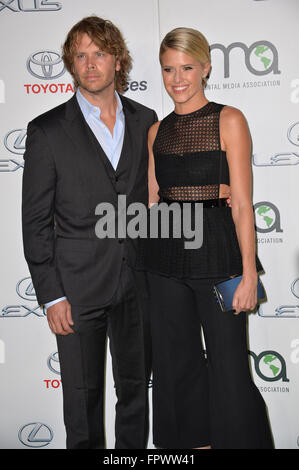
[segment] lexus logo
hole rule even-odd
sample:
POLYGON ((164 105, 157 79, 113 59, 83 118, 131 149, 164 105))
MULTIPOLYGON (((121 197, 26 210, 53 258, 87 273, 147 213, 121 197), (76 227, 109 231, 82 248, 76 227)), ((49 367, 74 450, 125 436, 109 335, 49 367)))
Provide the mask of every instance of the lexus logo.
POLYGON ((289 141, 293 144, 297 146, 299 146, 299 122, 295 122, 297 123, 292 124, 288 130, 287 136, 289 141))
POLYGON ((27 61, 27 70, 35 77, 41 79, 52 80, 64 75, 65 69, 61 56, 57 52, 51 51, 45 50, 47 51, 39 51, 31 54, 27 61))
POLYGON ((292 282, 291 287, 291 291, 295 297, 299 298, 299 282, 298 284, 299 278, 297 278, 292 282), (296 285, 297 283, 297 287, 296 285))
POLYGON ((30 277, 28 277, 21 280, 17 283, 16 290, 18 295, 22 298, 26 300, 32 301, 36 301, 36 295, 32 281, 30 277))
POLYGON ((25 150, 25 142, 27 133, 26 129, 16 129, 7 133, 4 139, 4 144, 7 150, 12 153, 19 155, 23 155, 25 150))
POLYGON ((19 296, 26 301, 31 301, 36 303, 32 307, 32 303, 30 306, 22 304, 23 305, 8 305, 2 308, 2 312, 0 314, 0 318, 14 318, 27 317, 32 314, 38 317, 45 317, 46 315, 42 308, 38 304, 36 305, 37 300, 35 290, 30 276, 22 279, 17 283, 16 287, 16 291, 19 296))
POLYGON ((19 439, 21 443, 28 447, 38 448, 47 446, 53 439, 54 435, 52 429, 48 425, 38 422, 30 423, 22 426, 18 434, 19 439))
POLYGON ((24 5, 24 0, 0 0, 0 12, 5 9, 7 9, 13 12, 37 12, 54 11, 61 10, 62 6, 60 2, 55 2, 47 0, 31 0, 31 2, 27 3, 26 1, 24 5))

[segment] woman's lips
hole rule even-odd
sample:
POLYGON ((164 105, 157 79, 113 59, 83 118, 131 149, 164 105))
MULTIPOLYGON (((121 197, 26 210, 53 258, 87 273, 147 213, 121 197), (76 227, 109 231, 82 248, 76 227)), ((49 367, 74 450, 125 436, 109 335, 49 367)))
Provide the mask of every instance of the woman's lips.
POLYGON ((189 87, 187 86, 174 86, 176 87, 172 87, 174 92, 174 93, 178 94, 183 92, 189 87))

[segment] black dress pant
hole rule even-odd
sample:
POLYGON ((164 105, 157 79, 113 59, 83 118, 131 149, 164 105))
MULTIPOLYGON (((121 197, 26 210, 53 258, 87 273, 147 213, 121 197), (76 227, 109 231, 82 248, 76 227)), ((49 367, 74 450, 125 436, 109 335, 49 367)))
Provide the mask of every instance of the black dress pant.
POLYGON ((148 272, 150 292, 150 303, 153 357, 153 441, 156 446, 170 449, 203 447, 210 445, 215 449, 271 449, 273 444, 264 400, 252 380, 250 373, 247 340, 247 319, 245 311, 236 316, 231 312, 223 312, 217 303, 212 290, 213 284, 222 279, 188 280, 176 280, 148 272), (202 330, 204 335, 205 349, 202 340, 202 330))
POLYGON ((150 330, 145 310, 145 291, 142 277, 144 273, 135 273, 124 262, 117 290, 110 305, 105 308, 75 306, 71 305, 75 333, 65 336, 57 335, 58 352, 60 362, 63 393, 64 419, 66 429, 68 449, 105 449, 104 414, 104 392, 106 345, 107 333, 109 338, 113 372, 117 397, 115 429, 115 449, 137 449, 146 447, 148 427, 148 382, 151 369, 150 330))

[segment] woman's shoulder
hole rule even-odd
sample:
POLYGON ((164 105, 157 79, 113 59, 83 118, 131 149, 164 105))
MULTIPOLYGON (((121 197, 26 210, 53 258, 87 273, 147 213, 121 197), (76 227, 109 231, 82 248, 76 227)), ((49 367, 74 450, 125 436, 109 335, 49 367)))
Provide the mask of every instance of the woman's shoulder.
POLYGON ((221 139, 223 148, 227 149, 230 143, 236 143, 240 138, 244 141, 250 136, 249 127, 246 118, 241 110, 232 106, 227 106, 225 105, 222 109, 220 115, 220 122, 219 120, 221 139))
POLYGON ((157 121, 149 128, 148 135, 148 140, 153 143, 156 137, 161 121, 157 121))
POLYGON ((221 105, 223 106, 220 113, 220 118, 221 124, 226 125, 234 125, 241 124, 245 122, 246 122, 246 118, 241 110, 235 107, 228 105, 221 105))

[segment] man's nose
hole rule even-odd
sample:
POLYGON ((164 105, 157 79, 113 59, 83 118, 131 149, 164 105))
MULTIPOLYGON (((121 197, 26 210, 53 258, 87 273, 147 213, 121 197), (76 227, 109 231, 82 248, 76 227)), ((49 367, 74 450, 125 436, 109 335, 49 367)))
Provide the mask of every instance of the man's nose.
POLYGON ((95 63, 93 58, 92 57, 88 57, 87 60, 87 69, 89 70, 93 70, 95 67, 95 63))

